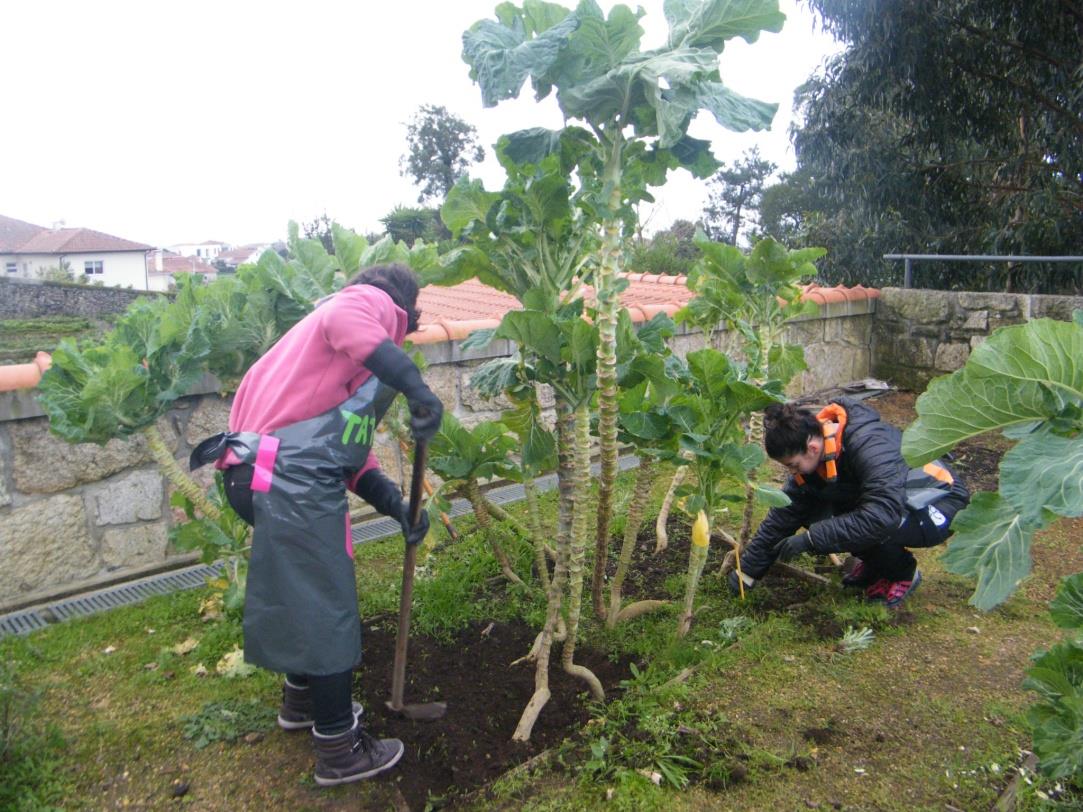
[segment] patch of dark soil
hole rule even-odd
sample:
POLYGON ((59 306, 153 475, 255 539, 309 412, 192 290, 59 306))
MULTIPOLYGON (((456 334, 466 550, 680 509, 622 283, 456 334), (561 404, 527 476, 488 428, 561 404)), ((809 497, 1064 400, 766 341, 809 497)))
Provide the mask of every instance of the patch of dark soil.
MULTIPOLYGON (((519 622, 472 625, 449 643, 422 637, 410 639, 404 702, 447 701, 447 715, 438 721, 422 722, 400 719, 385 708, 391 685, 395 633, 366 627, 364 634, 364 657, 353 691, 365 708, 365 718, 375 736, 400 738, 405 743, 405 755, 386 780, 396 781, 411 810, 423 810, 430 798, 459 796, 488 783, 507 770, 566 738, 589 719, 588 707, 580 696, 586 684, 563 673, 557 656, 551 662, 549 681, 552 696, 535 723, 529 744, 513 744, 511 736, 534 689, 534 664, 509 665, 529 651, 537 631, 519 622)), ((606 688, 607 697, 618 692, 617 683, 630 674, 627 662, 613 663, 602 654, 578 648, 575 661, 590 668, 606 688)))
POLYGON ((818 602, 813 602, 803 606, 795 607, 790 613, 791 617, 808 629, 814 639, 821 640, 837 640, 843 636, 844 629, 837 619, 832 615, 818 602))
POLYGON ((801 731, 802 737, 818 746, 832 744, 838 741, 842 738, 842 731, 835 727, 832 720, 828 722, 826 726, 822 727, 810 727, 801 731))
POLYGON ((999 464, 1005 450, 987 447, 979 439, 962 443, 951 453, 948 463, 962 478, 973 494, 979 491, 993 491, 998 490, 999 464))
MULTIPOLYGON (((674 575, 683 576, 687 574, 691 527, 682 519, 672 514, 667 523, 668 547, 655 555, 656 535, 653 521, 645 523, 638 533, 635 553, 622 589, 625 602, 647 599, 673 599, 673 595, 666 590, 666 580, 674 575)), ((704 570, 704 575, 714 572, 721 564, 722 558, 729 548, 724 545, 712 543, 704 570)), ((615 574, 619 556, 614 554, 607 560, 607 575, 610 580, 615 574)), ((624 540, 615 538, 612 543, 612 549, 618 552, 624 540)))
MULTIPOLYGON (((997 434, 978 437, 959 444, 947 458, 950 465, 963 479, 972 492, 997 490, 999 462, 1005 451, 1010 447, 1010 443, 997 434)), ((870 399, 866 402, 878 411, 884 420, 903 430, 916 419, 915 405, 917 396, 914 392, 896 391, 880 397, 870 399)))

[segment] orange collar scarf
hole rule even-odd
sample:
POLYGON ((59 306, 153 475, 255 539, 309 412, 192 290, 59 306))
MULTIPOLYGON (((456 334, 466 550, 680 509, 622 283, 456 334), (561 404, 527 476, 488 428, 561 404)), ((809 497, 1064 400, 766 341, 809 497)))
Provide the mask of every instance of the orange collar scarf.
MULTIPOLYGON (((835 482, 837 478, 837 468, 836 461, 842 450, 843 433, 847 422, 847 414, 844 408, 839 404, 831 403, 817 414, 817 420, 821 423, 824 443, 824 453, 823 460, 817 469, 817 474, 826 482, 835 482)), ((805 478, 800 474, 795 474, 794 478, 798 485, 805 485, 805 478)))

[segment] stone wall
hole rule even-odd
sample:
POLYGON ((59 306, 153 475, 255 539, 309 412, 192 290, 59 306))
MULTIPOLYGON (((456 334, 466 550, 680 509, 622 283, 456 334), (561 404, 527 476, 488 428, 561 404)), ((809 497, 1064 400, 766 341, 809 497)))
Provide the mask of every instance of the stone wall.
POLYGON ((49 316, 71 316, 93 318, 108 314, 122 314, 133 300, 141 296, 158 295, 142 291, 35 280, 14 280, 0 277, 0 319, 35 318, 49 316))
MULTIPOLYGON (((167 536, 176 517, 169 505, 170 487, 151 459, 143 436, 104 445, 70 445, 48 433, 48 422, 30 392, 0 393, 0 612, 50 600, 59 596, 195 561, 194 554, 182 555, 171 549, 167 536)), ((811 369, 794 382, 795 394, 869 375, 873 300, 828 305, 819 317, 797 320, 788 327, 789 340, 804 344, 811 369)), ((498 417, 508 402, 481 398, 468 384, 474 369, 489 358, 509 354, 506 342, 495 342, 483 351, 462 352, 457 342, 423 346, 429 365, 424 377, 446 405, 467 426, 498 417)), ((157 428, 184 469, 192 447, 207 436, 226 429, 230 401, 215 394, 214 381, 207 381, 157 423, 157 428)), ((409 476, 408 461, 385 433, 378 436, 376 452, 386 473, 405 487, 409 476)), ((681 354, 704 346, 702 334, 684 333, 674 338, 673 349, 681 354)), ((737 343, 732 335, 715 335, 715 346, 729 350, 737 343)), ((206 487, 214 476, 209 465, 196 473, 197 482, 206 487)), ((544 406, 552 406, 551 392, 541 392, 544 406)))
POLYGON ((872 373, 902 388, 923 391, 931 379, 963 367, 973 349, 999 327, 1026 322, 1031 319, 1045 317, 1061 320, 1071 320, 1073 310, 1083 308, 1083 297, 995 293, 955 292, 894 288, 881 289, 872 336, 872 373))

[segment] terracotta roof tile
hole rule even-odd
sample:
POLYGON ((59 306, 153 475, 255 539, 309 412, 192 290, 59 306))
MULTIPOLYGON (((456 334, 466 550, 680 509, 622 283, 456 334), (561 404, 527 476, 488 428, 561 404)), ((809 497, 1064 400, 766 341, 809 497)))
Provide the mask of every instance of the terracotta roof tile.
POLYGON ((32 237, 11 253, 22 254, 55 254, 113 252, 131 252, 152 250, 152 246, 120 238, 90 229, 80 228, 65 228, 53 230, 44 230, 32 237))
MULTIPOLYGON (((421 324, 439 324, 441 329, 425 336, 422 343, 434 343, 444 339, 441 335, 446 332, 453 340, 476 329, 495 325, 506 311, 522 308, 515 298, 473 279, 452 287, 427 287, 421 290, 419 302, 422 311, 421 324)), ((694 295, 687 289, 687 277, 634 273, 626 275, 629 285, 621 295, 621 304, 628 308, 634 321, 648 320, 661 311, 671 316, 692 299, 694 295)), ((859 286, 852 287, 822 287, 809 284, 802 287, 804 299, 823 305, 833 302, 860 301, 880 296, 878 289, 859 286)), ((593 297, 593 289, 585 286, 584 294, 588 299, 593 297)))
POLYGON ((19 220, 0 215, 0 253, 12 253, 21 245, 40 233, 47 230, 43 227, 19 220))
POLYGON ((157 271, 156 266, 156 259, 153 253, 148 257, 147 262, 148 273, 155 274, 159 273, 172 275, 174 274, 195 273, 215 275, 219 272, 216 268, 194 257, 185 257, 169 252, 163 252, 162 259, 162 271, 157 271))

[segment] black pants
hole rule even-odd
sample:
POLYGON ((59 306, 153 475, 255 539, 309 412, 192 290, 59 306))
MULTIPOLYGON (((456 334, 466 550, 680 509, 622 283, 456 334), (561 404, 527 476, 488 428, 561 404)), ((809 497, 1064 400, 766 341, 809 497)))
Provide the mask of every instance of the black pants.
MULTIPOLYGON (((352 694, 352 669, 329 675, 310 675, 288 674, 287 679, 295 686, 309 688, 312 701, 313 715, 316 730, 323 734, 336 734, 350 729, 353 723, 352 694)), ((227 501, 238 515, 250 525, 254 525, 254 514, 251 485, 253 474, 253 466, 245 464, 231 467, 224 472, 224 482, 227 501)))
POLYGON ((883 540, 863 548, 852 550, 853 555, 861 559, 874 573, 891 581, 908 580, 913 577, 917 562, 909 548, 928 548, 944 543, 951 534, 950 525, 956 514, 967 502, 957 497, 947 496, 925 509, 918 511, 908 510, 901 525, 883 540))

